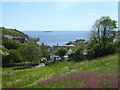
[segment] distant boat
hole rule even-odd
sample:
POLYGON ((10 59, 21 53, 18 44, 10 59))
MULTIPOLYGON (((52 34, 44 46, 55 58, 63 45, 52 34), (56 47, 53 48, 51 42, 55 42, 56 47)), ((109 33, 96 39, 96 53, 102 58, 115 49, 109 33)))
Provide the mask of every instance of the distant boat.
POLYGON ((53 32, 51 31, 44 31, 47 32, 53 32))

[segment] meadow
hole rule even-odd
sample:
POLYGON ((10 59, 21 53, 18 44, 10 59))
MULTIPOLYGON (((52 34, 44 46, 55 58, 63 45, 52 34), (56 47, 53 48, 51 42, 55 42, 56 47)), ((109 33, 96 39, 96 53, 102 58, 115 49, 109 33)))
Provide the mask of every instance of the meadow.
POLYGON ((59 64, 54 64, 56 65, 42 67, 26 69, 17 70, 13 70, 13 68, 3 68, 2 71, 3 71, 2 74, 2 87, 5 88, 118 88, 118 55, 114 54, 116 55, 111 55, 96 59, 96 60, 83 61, 79 62, 67 61, 66 60, 64 61, 59 64))

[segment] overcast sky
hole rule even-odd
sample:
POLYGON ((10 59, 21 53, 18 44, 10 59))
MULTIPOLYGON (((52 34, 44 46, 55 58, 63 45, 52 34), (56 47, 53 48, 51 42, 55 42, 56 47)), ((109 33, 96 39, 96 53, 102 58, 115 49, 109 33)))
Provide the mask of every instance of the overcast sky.
POLYGON ((67 31, 74 30, 90 30, 92 25, 96 19, 98 19, 103 16, 111 16, 109 17, 118 21, 118 3, 116 2, 2 2, 2 26, 9 28, 15 28, 22 31, 33 30, 37 31, 40 30, 44 31, 47 30, 55 31, 57 30, 61 31, 63 30, 67 31))

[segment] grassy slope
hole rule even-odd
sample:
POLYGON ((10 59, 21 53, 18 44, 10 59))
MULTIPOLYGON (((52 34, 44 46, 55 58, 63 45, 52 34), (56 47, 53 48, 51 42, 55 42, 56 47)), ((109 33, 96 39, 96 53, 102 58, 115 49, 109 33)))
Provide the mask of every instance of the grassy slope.
POLYGON ((2 28, 2 34, 14 36, 19 37, 24 37, 29 38, 28 35, 25 34, 19 31, 20 30, 10 29, 2 28))
POLYGON ((20 70, 12 70, 12 68, 3 68, 3 88, 7 88, 20 87, 25 87, 23 88, 30 87, 44 88, 47 87, 49 88, 54 87, 64 87, 65 84, 80 82, 80 80, 78 80, 74 79, 68 82, 67 81, 55 83, 53 84, 47 84, 43 85, 37 84, 39 81, 58 76, 63 76, 70 73, 80 73, 87 72, 98 71, 98 70, 100 71, 109 72, 113 70, 117 70, 118 68, 118 59, 117 55, 112 55, 114 56, 109 56, 101 58, 97 60, 89 61, 84 61, 76 63, 72 62, 67 62, 65 61, 57 65, 42 67, 30 69, 20 70))

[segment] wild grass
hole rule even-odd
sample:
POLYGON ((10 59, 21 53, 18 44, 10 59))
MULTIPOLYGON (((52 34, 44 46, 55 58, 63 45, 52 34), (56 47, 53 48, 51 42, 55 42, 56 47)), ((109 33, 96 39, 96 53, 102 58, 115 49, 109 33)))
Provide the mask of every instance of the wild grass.
MULTIPOLYGON (((89 73, 93 73, 91 77, 95 78, 96 82, 105 82, 103 81, 99 81, 100 77, 104 79, 102 80, 106 80, 107 76, 107 73, 111 75, 109 81, 112 80, 116 80, 116 81, 113 81, 117 84, 117 82, 116 78, 117 78, 118 62, 118 56, 116 55, 110 55, 112 56, 107 56, 102 58, 96 59, 98 60, 87 61, 77 62, 79 63, 73 62, 63 61, 62 63, 50 66, 41 67, 37 68, 26 69, 20 70, 12 70, 12 68, 3 68, 3 74, 2 72, 3 77, 3 81, 2 82, 3 88, 63 88, 65 87, 72 88, 76 87, 75 88, 93 87, 92 86, 88 84, 90 83, 85 81, 87 80, 89 81, 88 79, 84 79, 85 76, 83 75, 87 75, 84 73, 87 73, 88 76, 85 77, 89 77, 89 73), (68 78, 66 81, 66 76, 71 77, 72 74, 73 76, 73 78, 71 79, 68 78), (57 83, 49 83, 50 81, 54 81, 52 80, 56 80, 57 83), (76 77, 77 74, 79 78, 75 79, 76 77), (46 83, 40 83, 42 82, 48 82, 46 83), (64 81, 59 81, 62 80, 64 81), (81 76, 82 74, 83 76, 81 76)), ((110 82, 103 85, 93 86, 96 87, 104 87, 102 88, 108 87, 117 87, 117 85, 111 86, 111 83, 114 83, 112 82, 110 82)), ((90 79, 93 80, 95 79, 90 79)))

